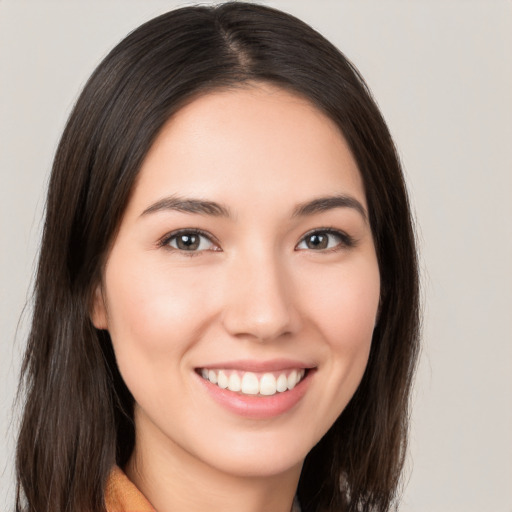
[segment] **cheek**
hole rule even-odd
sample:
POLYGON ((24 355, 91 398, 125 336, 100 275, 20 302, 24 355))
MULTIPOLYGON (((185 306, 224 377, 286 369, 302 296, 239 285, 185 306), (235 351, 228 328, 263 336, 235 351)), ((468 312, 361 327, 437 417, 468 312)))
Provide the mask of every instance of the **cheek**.
POLYGON ((302 273, 311 277, 303 281, 300 293, 302 309, 314 334, 319 335, 316 345, 321 354, 323 363, 318 374, 321 391, 315 398, 315 409, 322 412, 322 420, 316 425, 315 438, 320 439, 332 425, 348 404, 360 383, 367 365, 375 324, 380 295, 380 276, 376 259, 371 256, 364 259, 355 259, 337 267, 319 268, 316 272, 302 273))
MULTIPOLYGON (((159 262, 149 265, 135 260, 131 261, 126 258, 111 259, 112 263, 107 269, 105 279, 108 325, 118 363, 122 373, 143 372, 145 368, 168 370, 173 363, 177 369, 181 356, 197 337, 201 330, 201 321, 207 317, 206 311, 210 309, 206 302, 208 295, 203 292, 201 273, 188 273, 172 272, 159 262), (202 312, 201 318, 197 312, 202 312)), ((123 375, 129 380, 129 375, 123 375)))
POLYGON ((304 283, 303 294, 309 289, 308 309, 312 320, 323 334, 326 340, 335 348, 350 350, 356 350, 362 345, 368 345, 371 341, 376 319, 380 295, 380 278, 377 262, 373 257, 368 260, 356 261, 352 264, 337 268, 327 268, 323 271, 308 274, 315 277, 304 283))
POLYGON ((339 268, 327 268, 322 272, 316 272, 314 281, 310 282, 308 287, 317 291, 310 297, 310 319, 316 330, 321 336, 326 357, 328 381, 326 385, 326 400, 332 404, 327 408, 332 421, 341 413, 356 390, 364 373, 368 361, 380 296, 380 276, 377 261, 372 254, 365 258, 355 258, 339 268))

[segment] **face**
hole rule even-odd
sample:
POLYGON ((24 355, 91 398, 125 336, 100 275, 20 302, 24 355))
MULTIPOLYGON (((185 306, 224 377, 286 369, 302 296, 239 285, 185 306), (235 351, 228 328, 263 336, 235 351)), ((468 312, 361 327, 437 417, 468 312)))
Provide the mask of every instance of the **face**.
POLYGON ((170 459, 186 459, 233 475, 275 475, 300 466, 305 456, 333 424, 356 390, 366 366, 379 302, 380 280, 362 179, 347 145, 337 126, 307 101, 271 85, 255 85, 207 94, 187 105, 167 122, 145 159, 104 269, 102 283, 97 290, 92 316, 95 326, 109 330, 121 374, 135 399, 136 451, 143 444, 170 459))

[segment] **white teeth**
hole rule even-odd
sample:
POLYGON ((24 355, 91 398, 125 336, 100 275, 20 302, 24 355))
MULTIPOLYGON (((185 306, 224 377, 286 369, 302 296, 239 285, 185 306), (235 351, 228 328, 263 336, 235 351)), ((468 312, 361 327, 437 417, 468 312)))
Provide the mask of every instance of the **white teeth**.
POLYGON ((259 393, 259 384, 257 376, 251 372, 246 372, 242 379, 241 389, 242 393, 246 394, 255 395, 259 393))
POLYGON ((237 392, 241 391, 241 380, 239 376, 236 372, 235 372, 231 374, 229 378, 228 389, 232 391, 237 392))
POLYGON ((294 370, 289 374, 287 381, 287 386, 289 390, 293 389, 297 383, 297 372, 298 371, 294 370))
POLYGON ((228 387, 228 383, 229 383, 227 375, 221 370, 218 374, 218 380, 217 384, 219 387, 224 389, 228 387))
POLYGON ((229 370, 222 370, 202 369, 200 373, 203 378, 220 387, 220 388, 249 395, 257 395, 272 396, 278 392, 281 393, 292 389, 301 381, 305 374, 305 369, 297 370, 293 370, 288 374, 283 372, 277 376, 269 372, 259 376, 252 372, 241 372, 229 370))
POLYGON ((278 392, 283 392, 287 390, 288 389, 287 384, 287 378, 285 374, 280 374, 277 380, 276 387, 278 392))
POLYGON ((277 386, 276 379, 271 373, 265 373, 262 377, 259 384, 260 390, 260 394, 268 396, 275 394, 277 390, 277 386))

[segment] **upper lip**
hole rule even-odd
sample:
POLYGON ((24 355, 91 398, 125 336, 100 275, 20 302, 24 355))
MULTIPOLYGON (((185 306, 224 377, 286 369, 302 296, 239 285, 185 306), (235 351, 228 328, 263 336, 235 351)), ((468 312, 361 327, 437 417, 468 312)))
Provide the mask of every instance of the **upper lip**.
POLYGON ((207 364, 197 368, 214 369, 227 369, 251 372, 267 372, 288 370, 295 369, 307 369, 314 368, 316 365, 309 362, 300 361, 291 359, 276 359, 264 361, 243 359, 245 360, 234 360, 207 364))

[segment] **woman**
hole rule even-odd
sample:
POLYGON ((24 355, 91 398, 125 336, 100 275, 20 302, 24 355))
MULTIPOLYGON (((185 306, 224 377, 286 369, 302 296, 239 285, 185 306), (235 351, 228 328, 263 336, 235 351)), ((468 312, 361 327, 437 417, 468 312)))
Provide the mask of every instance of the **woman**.
POLYGON ((17 449, 18 510, 50 511, 209 510, 335 511, 388 510, 394 505, 406 446, 409 391, 417 354, 418 290, 414 239, 402 173, 388 130, 361 77, 343 55, 311 28, 291 16, 266 7, 236 2, 213 7, 189 7, 170 12, 139 27, 109 53, 88 81, 70 117, 56 154, 48 195, 46 217, 35 292, 34 317, 23 369, 27 398, 17 449))

